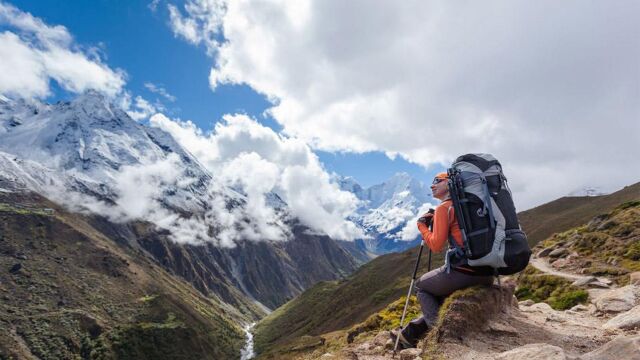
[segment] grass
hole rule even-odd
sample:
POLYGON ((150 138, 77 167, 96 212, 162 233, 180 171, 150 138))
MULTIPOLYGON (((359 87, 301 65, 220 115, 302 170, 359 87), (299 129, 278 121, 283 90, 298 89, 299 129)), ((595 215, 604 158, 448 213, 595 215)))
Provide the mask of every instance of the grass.
POLYGON ((588 298, 588 294, 585 290, 572 286, 571 282, 559 277, 540 273, 539 271, 530 266, 525 269, 518 278, 515 294, 519 301, 531 299, 535 302, 544 302, 548 304, 555 310, 566 310, 578 304, 583 304, 587 302, 588 298))
MULTIPOLYGON (((278 346, 278 343, 287 343, 300 336, 316 336, 340 330, 345 330, 363 322, 372 314, 382 311, 390 304, 406 294, 417 255, 417 247, 402 253, 383 255, 362 266, 352 275, 343 281, 322 282, 317 284, 278 309, 257 324, 255 331, 256 351, 261 352, 278 346)), ((442 264, 442 256, 436 255, 433 261, 433 268, 442 264)), ((421 262, 420 274, 426 272, 427 260, 421 262)))

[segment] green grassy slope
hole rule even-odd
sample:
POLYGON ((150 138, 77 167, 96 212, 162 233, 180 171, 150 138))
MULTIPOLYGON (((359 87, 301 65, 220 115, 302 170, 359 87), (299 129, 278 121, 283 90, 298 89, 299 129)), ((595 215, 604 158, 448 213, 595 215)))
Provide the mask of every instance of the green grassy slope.
POLYGON ((588 222, 593 217, 599 214, 607 212, 622 203, 635 200, 640 200, 640 183, 636 183, 611 194, 607 195, 592 197, 564 197, 525 211, 519 213, 518 216, 522 226, 527 234, 530 244, 534 245, 550 236, 554 233, 561 232, 588 222))
POLYGON ((0 193, 0 359, 51 359, 74 358, 97 359, 125 358, 148 359, 185 358, 214 359, 239 359, 239 352, 244 342, 244 333, 238 324, 251 320, 213 297, 205 297, 186 282, 168 273, 138 250, 121 247, 90 225, 83 216, 68 213, 38 196, 0 193), (54 207, 54 212, 43 210, 54 207))
MULTIPOLYGON (((255 332, 256 349, 260 351, 276 343, 282 343, 303 335, 317 335, 339 329, 346 328, 363 321, 372 313, 380 311, 393 301, 406 294, 418 252, 417 248, 402 253, 398 253, 381 256, 364 265, 346 280, 319 283, 296 298, 276 310, 257 325, 255 332)), ((421 261, 420 274, 427 271, 428 261, 428 254, 425 250, 421 261)), ((434 254, 432 267, 442 265, 442 255, 434 254)))
MULTIPOLYGON (((324 282, 318 284, 278 309, 259 323, 255 330, 256 349, 259 352, 284 346, 288 343, 297 343, 301 336, 315 336, 342 329, 347 329, 363 321, 370 315, 380 311, 406 293, 417 254, 417 250, 413 249, 402 253, 383 255, 362 266, 357 272, 341 282, 324 282)), ((592 197, 563 198, 518 214, 523 226, 529 237, 530 243, 534 245, 555 232, 561 232, 585 223, 598 214, 605 212, 624 202, 640 198, 640 182, 612 194, 604 196, 592 197)), ((434 268, 443 262, 439 255, 434 262, 434 268)), ((423 258, 421 272, 426 271, 426 258, 423 258)))

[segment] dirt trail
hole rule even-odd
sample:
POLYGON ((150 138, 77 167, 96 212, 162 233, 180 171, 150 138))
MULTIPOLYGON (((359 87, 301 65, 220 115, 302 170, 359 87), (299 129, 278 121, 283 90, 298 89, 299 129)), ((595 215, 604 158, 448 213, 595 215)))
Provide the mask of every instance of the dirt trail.
MULTIPOLYGON (((539 344, 541 349, 554 348, 563 353, 564 359, 579 359, 581 355, 597 349, 618 336, 632 336, 640 333, 636 330, 628 331, 604 329, 603 325, 616 314, 598 312, 593 304, 563 311, 555 310, 545 303, 532 304, 523 302, 508 309, 489 321, 482 331, 475 332, 464 338, 447 340, 439 346, 445 359, 489 359, 504 358, 503 353, 530 344, 539 344)), ((388 340, 388 333, 384 332, 371 339, 358 341, 335 353, 324 354, 323 358, 362 360, 394 359, 388 340)), ((543 273, 565 278, 573 281, 591 278, 592 277, 557 270, 551 267, 545 259, 532 258, 530 264, 543 273)), ((413 352, 397 354, 395 359, 420 359, 423 354, 413 352)), ((607 289, 598 289, 602 292, 611 291, 607 289)), ((422 343, 417 348, 422 349, 422 343)))

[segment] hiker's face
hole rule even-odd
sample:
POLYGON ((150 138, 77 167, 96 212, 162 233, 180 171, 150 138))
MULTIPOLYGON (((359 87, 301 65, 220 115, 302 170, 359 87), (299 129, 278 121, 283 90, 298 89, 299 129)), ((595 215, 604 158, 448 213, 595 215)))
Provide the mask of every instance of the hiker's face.
POLYGON ((442 200, 446 198, 448 194, 448 187, 447 180, 445 179, 435 179, 431 187, 433 197, 442 200))

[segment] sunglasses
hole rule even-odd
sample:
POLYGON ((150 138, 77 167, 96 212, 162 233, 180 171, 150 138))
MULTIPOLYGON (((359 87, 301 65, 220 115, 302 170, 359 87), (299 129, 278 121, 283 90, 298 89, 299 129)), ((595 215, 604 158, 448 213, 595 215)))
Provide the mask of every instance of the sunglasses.
POLYGON ((439 183, 443 181, 445 181, 448 179, 438 178, 434 178, 433 182, 431 183, 434 185, 439 183))

